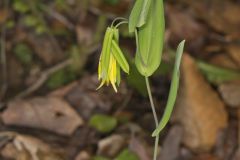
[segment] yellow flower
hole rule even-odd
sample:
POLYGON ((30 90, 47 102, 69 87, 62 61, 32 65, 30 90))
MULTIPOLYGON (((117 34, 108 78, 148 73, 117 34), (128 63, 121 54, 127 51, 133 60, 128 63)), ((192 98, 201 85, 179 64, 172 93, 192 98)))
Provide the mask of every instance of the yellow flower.
POLYGON ((117 93, 117 89, 116 85, 118 85, 119 86, 121 78, 120 68, 122 68, 124 72, 129 73, 129 66, 121 50, 118 45, 118 40, 119 34, 117 29, 113 27, 108 27, 104 38, 103 48, 100 57, 98 69, 98 78, 101 82, 101 83, 97 89, 101 88, 105 83, 107 86, 111 83, 112 86, 115 91, 117 93))

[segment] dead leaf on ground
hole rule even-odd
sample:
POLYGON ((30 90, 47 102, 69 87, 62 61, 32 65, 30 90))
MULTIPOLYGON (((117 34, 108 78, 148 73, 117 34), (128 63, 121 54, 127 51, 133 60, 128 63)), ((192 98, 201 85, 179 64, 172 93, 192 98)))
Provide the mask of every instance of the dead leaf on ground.
POLYGON ((61 152, 59 149, 51 147, 42 141, 36 138, 30 136, 24 135, 19 134, 14 132, 0 132, 0 137, 4 136, 5 137, 11 137, 12 141, 5 145, 5 146, 1 151, 1 155, 6 158, 9 158, 19 160, 64 160, 64 158, 62 158, 61 152), (44 157, 43 157, 42 154, 47 155, 49 155, 44 157), (57 159, 53 159, 52 157, 58 157, 57 159))
POLYGON ((135 136, 136 135, 133 135, 130 140, 129 145, 129 149, 133 152, 138 156, 140 160, 151 160, 150 154, 148 152, 147 148, 149 148, 149 146, 146 146, 148 145, 144 143, 143 139, 140 138, 135 136))
POLYGON ((126 88, 127 87, 121 86, 119 89, 118 97, 113 93, 111 88, 104 87, 100 90, 96 91, 96 89, 99 84, 99 82, 97 78, 97 75, 86 75, 79 81, 77 85, 72 87, 73 88, 68 90, 70 91, 66 93, 65 97, 68 102, 73 106, 74 106, 79 113, 83 118, 87 120, 95 113, 105 113, 109 112, 112 106, 113 102, 123 103, 124 95, 122 97, 123 92, 125 92, 126 88))
POLYGON ((8 10, 4 9, 1 9, 0 14, 0 25, 1 25, 5 22, 9 15, 9 14, 8 10))
POLYGON ((159 156, 158 160, 174 160, 178 158, 180 153, 180 147, 182 139, 183 134, 183 130, 181 126, 180 126, 177 125, 172 127, 164 141, 162 148, 160 152, 160 156, 159 156))
POLYGON ((207 154, 202 154, 204 155, 200 155, 193 158, 192 160, 221 160, 219 158, 213 155, 207 154))
POLYGON ((85 151, 81 151, 76 157, 75 160, 91 160, 89 153, 85 151))
POLYGON ((166 9, 168 22, 169 26, 170 34, 170 41, 174 41, 172 42, 177 43, 181 40, 184 39, 188 42, 188 47, 193 48, 200 45, 200 46, 203 44, 204 36, 207 33, 203 25, 198 22, 188 13, 184 10, 178 10, 175 8, 169 5, 167 5, 166 9))
POLYGON ((234 61, 233 61, 231 57, 230 57, 225 53, 221 53, 223 54, 217 54, 217 55, 212 57, 209 61, 211 64, 221 67, 225 68, 234 69, 234 70, 238 69, 238 67, 234 61))
POLYGON ((238 65, 238 66, 240 70, 240 45, 235 45, 231 44, 233 45, 228 45, 226 48, 228 52, 228 53, 231 57, 238 65))
POLYGON ((201 74, 197 67, 195 62, 188 54, 184 54, 183 58, 182 73, 182 81, 180 90, 179 95, 177 100, 177 104, 174 116, 174 120, 181 123, 184 128, 184 144, 190 148, 195 151, 208 151, 216 144, 217 136, 219 131, 227 126, 228 120, 227 113, 224 104, 221 100, 218 95, 211 87, 201 74))
POLYGON ((98 142, 98 147, 97 154, 102 156, 111 157, 113 158, 114 157, 121 151, 126 143, 126 138, 121 135, 119 135, 115 134, 117 135, 112 135, 103 139, 98 142))
POLYGON ((230 82, 222 84, 219 86, 219 90, 221 94, 223 99, 224 99, 225 103, 229 105, 229 106, 236 107, 240 107, 240 81, 236 81, 234 82, 230 82))
POLYGON ((37 128, 41 129, 45 129, 59 134, 68 135, 72 135, 76 128, 83 125, 83 121, 76 112, 67 102, 60 98, 54 97, 38 97, 30 100, 16 100, 11 102, 7 105, 7 109, 3 112, 2 116, 3 122, 7 125, 20 126, 37 128))
POLYGON ((39 36, 32 34, 28 33, 26 37, 28 42, 33 48, 35 52, 34 52, 45 64, 50 65, 58 62, 64 59, 65 56, 60 48, 58 44, 56 44, 55 39, 51 38, 51 36, 39 36))
POLYGON ((230 1, 221 1, 217 0, 205 1, 197 1, 191 0, 193 1, 185 0, 180 0, 183 2, 188 5, 190 10, 195 11, 195 15, 204 20, 213 28, 217 31, 233 35, 239 33, 240 20, 240 16, 235 16, 240 14, 240 5, 236 5, 236 4, 230 1))

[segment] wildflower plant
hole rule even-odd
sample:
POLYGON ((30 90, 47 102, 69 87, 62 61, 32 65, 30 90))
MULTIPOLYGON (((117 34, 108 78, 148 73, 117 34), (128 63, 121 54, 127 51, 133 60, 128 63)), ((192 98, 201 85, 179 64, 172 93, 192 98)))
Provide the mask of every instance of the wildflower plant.
POLYGON ((98 77, 101 82, 98 89, 102 87, 105 83, 107 85, 111 84, 116 93, 117 91, 117 86, 119 86, 121 78, 120 70, 122 69, 125 73, 129 74, 129 66, 127 61, 124 56, 124 55, 119 46, 119 32, 118 27, 122 24, 128 23, 129 32, 135 34, 136 45, 135 64, 140 74, 145 77, 146 84, 149 98, 155 122, 156 128, 152 135, 155 139, 155 143, 153 160, 157 160, 157 152, 160 132, 164 129, 170 118, 176 100, 179 84, 179 80, 180 72, 179 70, 185 41, 182 41, 179 45, 176 52, 176 58, 175 63, 170 90, 166 107, 163 116, 159 122, 153 101, 151 90, 149 82, 149 77, 157 70, 160 65, 164 41, 165 24, 163 0, 136 0, 130 15, 129 20, 127 20, 124 18, 118 18, 114 20, 111 26, 107 28, 104 39, 102 51, 100 57, 98 71, 98 77), (114 25, 116 21, 121 21, 116 25, 114 25))

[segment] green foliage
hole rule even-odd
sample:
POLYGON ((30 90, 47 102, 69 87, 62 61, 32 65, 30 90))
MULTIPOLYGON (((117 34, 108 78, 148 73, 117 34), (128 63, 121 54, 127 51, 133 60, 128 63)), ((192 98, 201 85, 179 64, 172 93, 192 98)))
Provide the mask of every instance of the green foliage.
POLYGON ((170 90, 166 107, 164 113, 164 114, 158 126, 154 132, 153 132, 152 136, 158 136, 159 134, 166 125, 168 122, 171 116, 176 99, 177 95, 177 93, 179 85, 180 74, 179 67, 180 69, 181 60, 183 52, 185 41, 182 41, 179 45, 176 52, 176 57, 174 69, 172 79, 170 90))
POLYGON ((71 58, 73 62, 71 66, 73 70, 77 71, 81 71, 79 70, 82 69, 84 61, 86 61, 86 56, 81 55, 80 52, 81 52, 78 46, 77 45, 73 45, 70 50, 70 58, 71 58))
POLYGON ((137 0, 135 3, 135 4, 131 12, 129 19, 129 32, 132 33, 136 30, 137 27, 142 27, 146 22, 152 0, 137 0))
POLYGON ((46 83, 47 87, 51 89, 55 89, 74 80, 75 79, 76 79, 77 74, 72 70, 70 69, 72 68, 67 68, 60 70, 51 75, 49 79, 48 79, 46 83))
POLYGON ((20 62, 26 65, 29 65, 32 61, 33 58, 32 51, 27 45, 23 43, 21 43, 17 44, 14 48, 14 51, 15 55, 19 61, 22 61, 20 62))
POLYGON ((118 45, 115 41, 112 41, 112 52, 118 63, 123 70, 124 72, 129 73, 129 65, 126 59, 125 58, 125 57, 118 45))
POLYGON ((115 160, 139 160, 138 156, 134 153, 128 150, 129 149, 124 149, 116 158, 115 160))
POLYGON ((108 160, 110 159, 100 156, 96 156, 92 159, 95 160, 108 160))
POLYGON ((132 87, 138 91, 142 96, 146 97, 147 95, 147 90, 144 77, 139 73, 134 63, 128 55, 127 57, 128 61, 131 69, 129 75, 127 77, 127 83, 132 87))
POLYGON ((109 4, 114 5, 118 4, 120 0, 105 0, 103 1, 109 4))
POLYGON ((25 2, 27 1, 21 0, 14 0, 13 5, 14 10, 21 13, 25 13, 29 11, 30 11, 29 5, 25 2))
POLYGON ((28 27, 33 27, 35 30, 37 34, 41 34, 47 32, 47 28, 46 27, 36 16, 29 14, 30 15, 26 15, 23 19, 24 26, 25 25, 28 27))
POLYGON ((149 15, 146 24, 141 27, 136 31, 136 35, 137 51, 135 58, 135 63, 139 71, 143 76, 148 77, 152 75, 157 69, 160 65, 162 52, 164 39, 165 24, 164 15, 163 1, 161 0, 152 0, 151 3, 149 11, 149 15))
POLYGON ((100 132, 103 133, 107 133, 112 131, 117 125, 117 119, 111 116, 99 114, 95 114, 97 115, 93 115, 90 120, 89 123, 90 126, 96 129, 100 132))
POLYGON ((220 67, 216 66, 203 62, 200 61, 197 63, 199 68, 206 77, 207 77, 208 81, 214 84, 220 84, 229 81, 235 80, 239 80, 240 78, 240 71, 233 70, 220 67))

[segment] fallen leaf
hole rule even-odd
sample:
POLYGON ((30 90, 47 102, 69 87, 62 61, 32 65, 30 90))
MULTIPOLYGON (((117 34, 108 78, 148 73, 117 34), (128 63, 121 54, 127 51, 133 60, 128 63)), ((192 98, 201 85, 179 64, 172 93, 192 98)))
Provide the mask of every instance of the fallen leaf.
POLYGON ((217 31, 233 35, 239 33, 240 20, 240 16, 234 16, 240 14, 240 5, 236 5, 236 4, 230 1, 221 1, 217 0, 205 1, 197 1, 181 0, 181 2, 183 2, 188 5, 189 9, 191 9, 191 11, 194 11, 197 16, 205 21, 213 28, 217 31))
POLYGON ((219 158, 213 155, 207 154, 204 154, 197 156, 192 159, 193 160, 221 160, 219 158))
POLYGON ((180 153, 180 147, 182 139, 183 134, 183 130, 181 126, 175 125, 177 126, 173 126, 169 132, 163 143, 162 149, 160 151, 160 155, 158 159, 159 160, 174 160, 178 158, 180 153))
POLYGON ((102 156, 109 157, 113 158, 114 157, 121 151, 126 143, 126 139, 121 135, 119 135, 115 134, 100 140, 98 143, 98 147, 97 154, 102 156))
POLYGON ((217 66, 236 70, 238 69, 238 66, 234 62, 231 57, 230 57, 225 53, 221 53, 223 54, 218 54, 212 57, 209 61, 209 63, 210 63, 217 66))
POLYGON ((174 115, 173 120, 182 124, 184 129, 183 141, 185 145, 196 152, 201 151, 207 151, 211 150, 216 143, 217 137, 219 131, 227 126, 228 120, 227 114, 224 104, 221 100, 218 95, 211 87, 206 81, 199 71, 196 63, 188 54, 184 54, 183 58, 182 73, 182 82, 180 86, 180 92, 178 97, 177 104, 174 115))
POLYGON ((9 13, 7 9, 1 9, 0 14, 0 25, 1 25, 7 21, 5 20, 9 17, 9 13))
POLYGON ((89 156, 88 152, 84 151, 82 151, 76 156, 75 160, 91 160, 90 155, 89 156))
POLYGON ((58 62, 61 60, 63 60, 64 56, 65 56, 62 51, 59 47, 56 41, 52 37, 44 36, 38 36, 31 34, 27 34, 26 38, 27 42, 31 45, 35 52, 34 52, 45 64, 50 65, 58 62))
POLYGON ((238 66, 240 70, 240 46, 239 45, 235 45, 231 44, 233 45, 228 45, 226 48, 228 52, 227 52, 231 57, 238 65, 238 66))
POLYGON ((76 86, 73 85, 71 89, 69 89, 65 96, 66 100, 72 105, 85 120, 89 120, 92 115, 96 113, 99 113, 99 111, 102 113, 106 113, 110 111, 113 102, 117 102, 113 99, 118 97, 113 94, 98 93, 101 91, 96 91, 96 89, 99 84, 97 77, 97 75, 92 75, 90 76, 86 75, 79 81, 78 81, 76 86))
POLYGON ((129 149, 133 152, 138 156, 140 160, 151 160, 151 159, 147 151, 147 146, 145 145, 144 144, 141 139, 137 137, 134 135, 133 135, 129 143, 129 149))
POLYGON ((198 22, 188 13, 184 10, 181 10, 181 11, 169 5, 167 5, 166 8, 168 22, 170 33, 170 41, 175 43, 175 44, 182 40, 183 39, 185 39, 188 44, 188 47, 193 48, 195 47, 203 44, 204 36, 207 33, 203 25, 198 22))
POLYGON ((72 109, 70 105, 60 98, 54 97, 39 97, 29 100, 17 100, 10 102, 7 106, 7 108, 2 115, 2 117, 4 124, 9 125, 25 127, 30 127, 34 128, 45 129, 59 134, 68 135, 72 135, 76 128, 83 125, 83 121, 76 112, 72 109))
POLYGON ((240 81, 234 81, 236 82, 231 82, 222 84, 219 86, 219 90, 222 96, 222 97, 226 103, 227 104, 230 106, 235 107, 240 107, 240 81))
POLYGON ((53 148, 52 148, 48 145, 42 141, 36 138, 29 136, 23 135, 13 132, 1 132, 0 135, 0 137, 4 136, 11 137, 12 139, 12 141, 11 141, 2 149, 1 154, 3 157, 10 158, 18 160, 63 160, 65 159, 61 158, 60 151, 59 149, 53 148), (41 156, 39 156, 39 153, 45 154, 45 158, 41 156), (54 157, 58 157, 58 159, 56 159, 50 158, 54 156, 54 157), (48 155, 51 155, 51 157, 50 156, 48 155))

